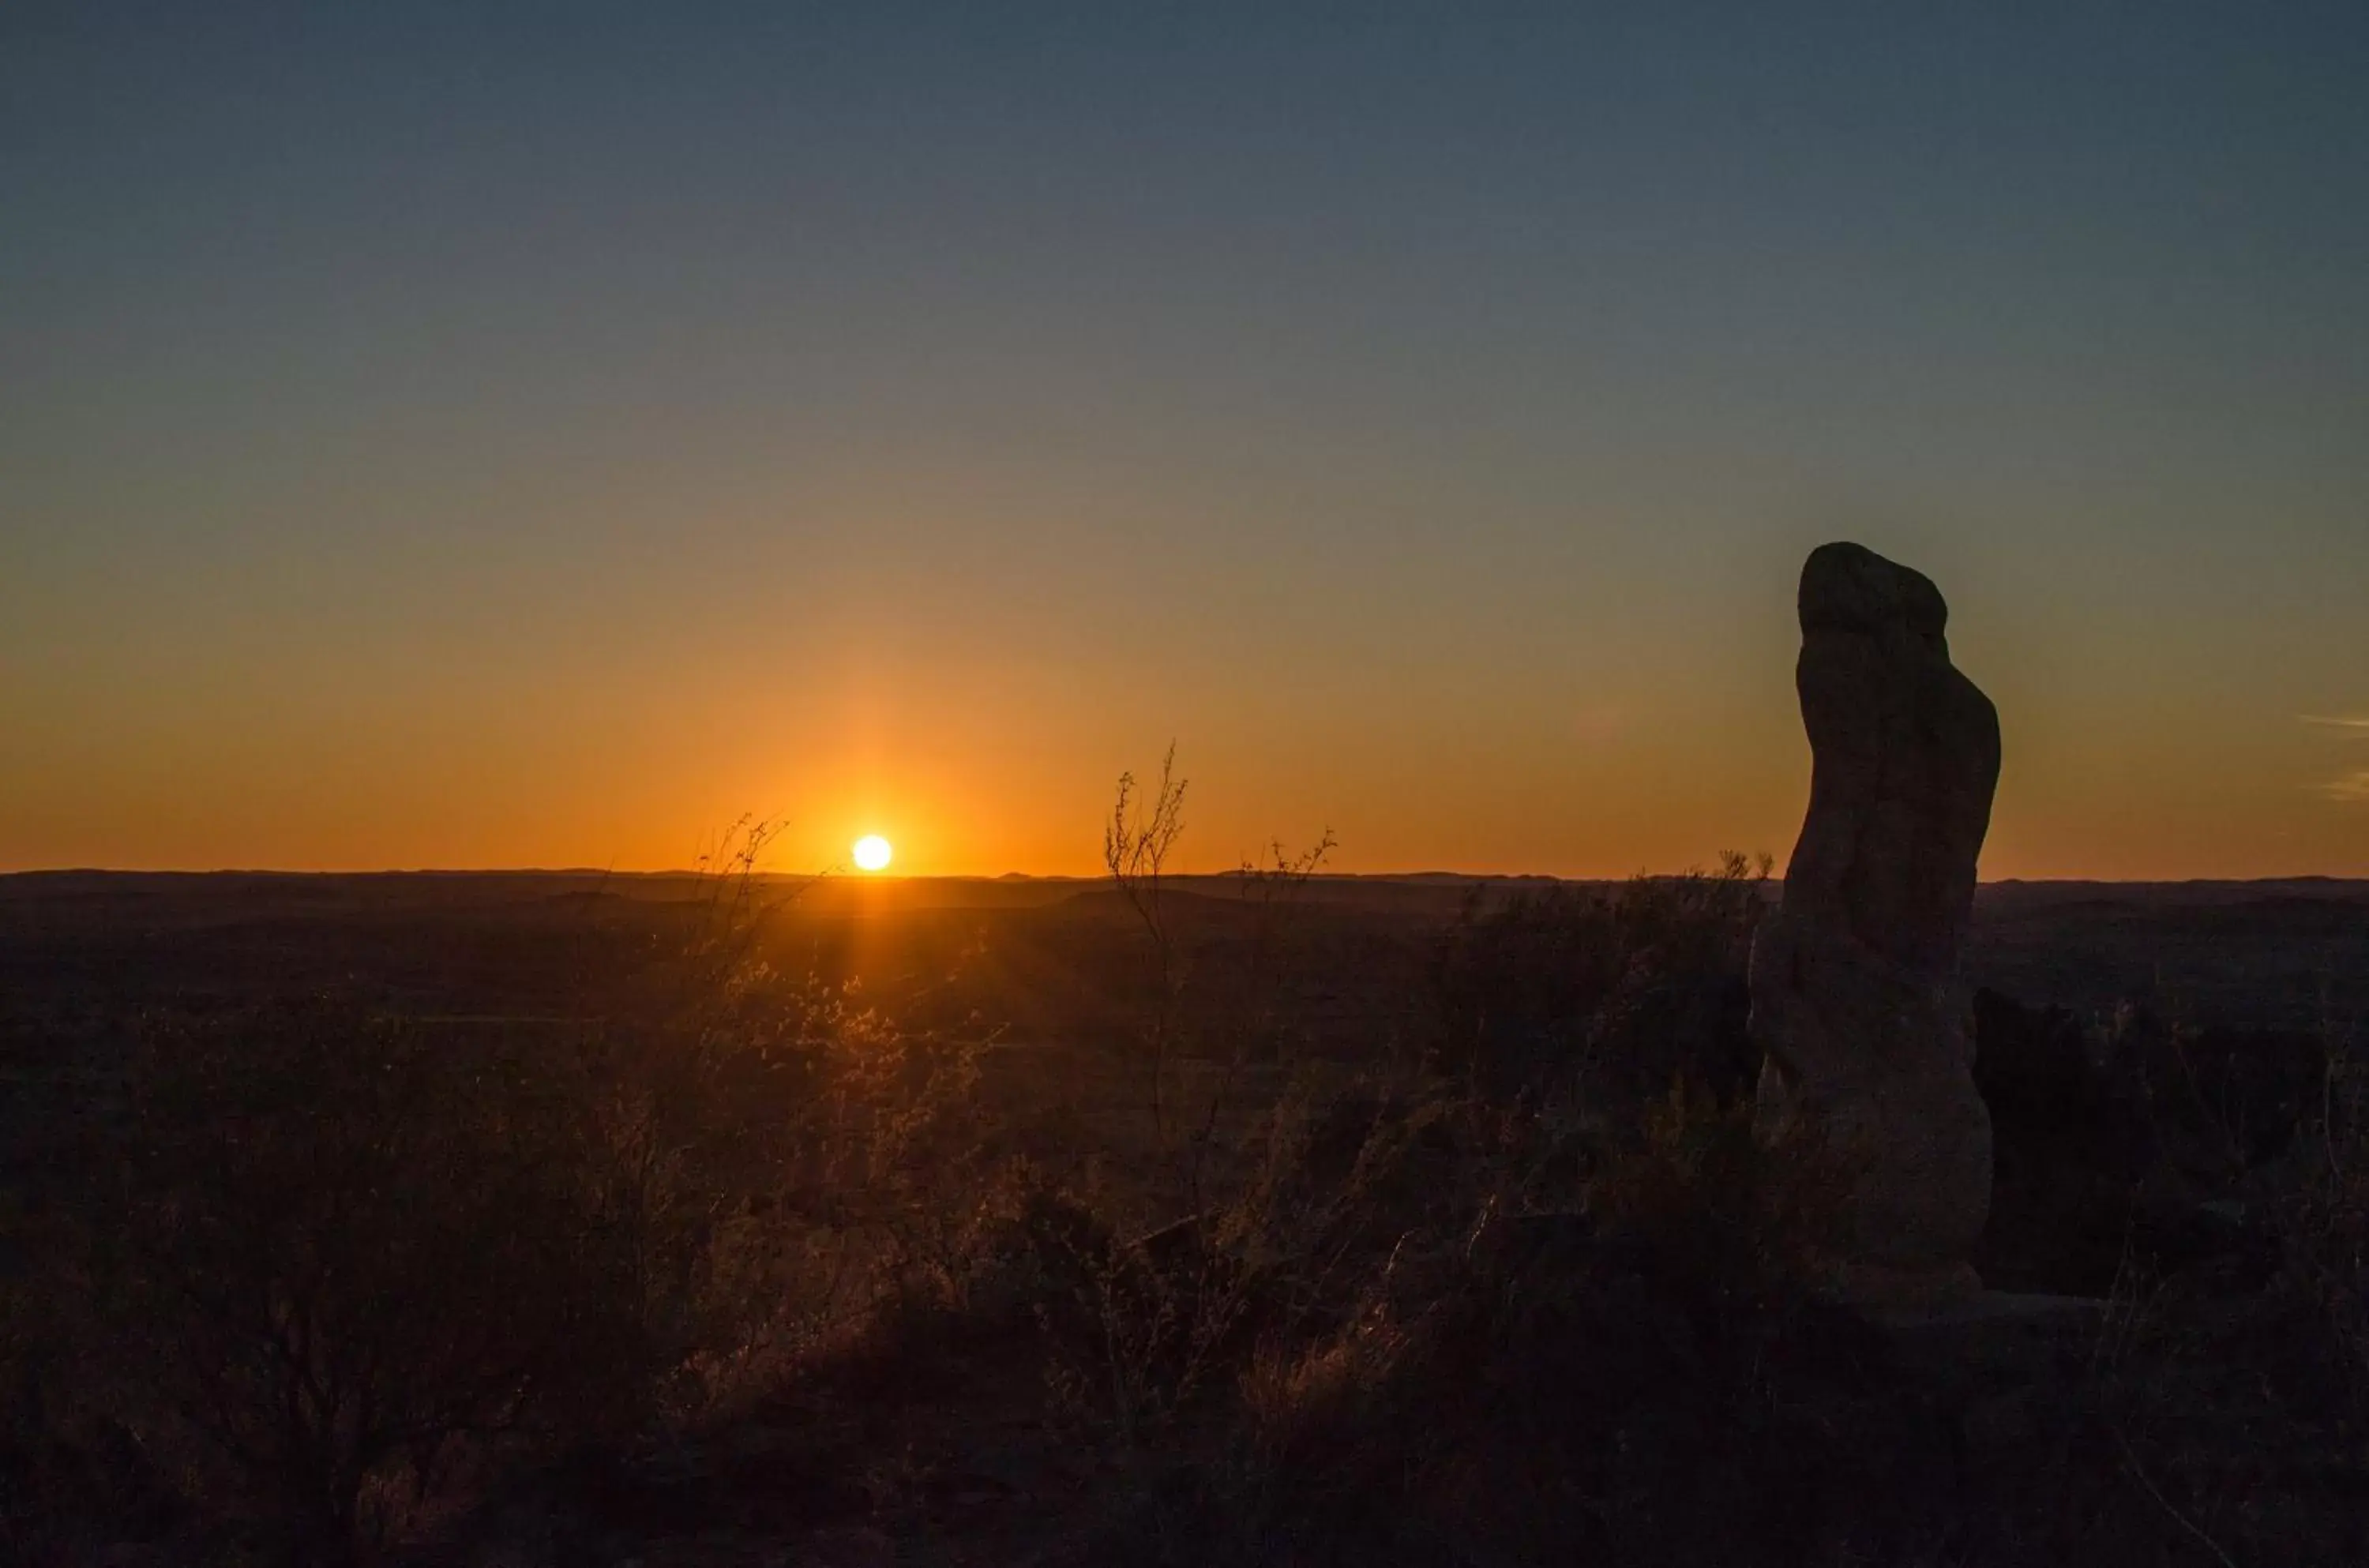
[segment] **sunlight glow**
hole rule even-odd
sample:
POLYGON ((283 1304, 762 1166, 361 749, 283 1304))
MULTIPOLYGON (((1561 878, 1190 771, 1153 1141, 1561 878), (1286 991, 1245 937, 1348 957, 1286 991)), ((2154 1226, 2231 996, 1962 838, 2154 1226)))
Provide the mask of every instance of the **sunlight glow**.
POLYGON ((853 846, 853 857, 855 864, 864 871, 876 872, 885 869, 892 859, 892 845, 884 838, 876 834, 861 837, 853 846))

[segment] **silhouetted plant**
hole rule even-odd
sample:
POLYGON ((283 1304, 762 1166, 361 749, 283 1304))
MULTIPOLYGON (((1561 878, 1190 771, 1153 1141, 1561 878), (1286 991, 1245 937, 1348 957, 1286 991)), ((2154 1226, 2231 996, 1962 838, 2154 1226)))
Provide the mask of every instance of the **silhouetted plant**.
POLYGON ((538 1412, 583 1415, 612 1397, 611 1368, 641 1364, 615 1283, 620 1261, 577 1185, 576 1130, 538 1061, 514 1040, 438 1038, 415 1026, 320 1004, 244 1013, 154 1032, 136 1066, 111 1212, 118 1344, 145 1366, 166 1404, 226 1459, 296 1562, 340 1562, 381 1523, 364 1505, 376 1485, 424 1488, 455 1439, 504 1435, 538 1412))
POLYGON ((2276 1207, 2284 1253, 2283 1281, 2313 1314, 2329 1349, 2335 1380, 2343 1390, 2354 1420, 2369 1419, 2369 1064, 2331 1024, 2323 1026, 2325 1073, 2322 1093, 2309 1110, 2299 1139, 2306 1149, 2302 1179, 2277 1198, 2276 1207))
POLYGON ((1310 847, 1294 853, 1274 841, 1265 863, 1245 862, 1235 874, 1239 898, 1252 911, 1250 933, 1238 948, 1238 965, 1226 979, 1215 1051, 1222 1065, 1191 1136, 1186 1174, 1186 1202, 1195 1213, 1203 1207, 1205 1175, 1221 1119, 1232 1103, 1243 1071, 1254 1054, 1275 1055, 1280 1050, 1280 1000, 1286 989, 1287 943, 1306 887, 1338 844, 1328 828, 1310 847))
POLYGON ((335 1562, 362 1551, 435 1486, 450 1458, 493 1444, 613 1438, 693 1419, 901 1291, 960 1298, 989 1174, 973 1096, 978 1043, 907 1035, 839 989, 776 972, 764 956, 764 924, 783 897, 756 875, 762 826, 739 830, 698 894, 691 931, 649 1012, 556 1027, 415 1024, 345 999, 152 1022, 141 1045, 118 1123, 97 1139, 94 1167, 109 1174, 89 1207, 92 1277, 106 1311, 100 1349, 143 1370, 114 1392, 120 1419, 192 1465, 190 1494, 210 1506, 231 1499, 292 1562, 335 1562))
POLYGON ((1562 884, 1491 901, 1477 894, 1442 940, 1432 967, 1437 1018, 1435 1054, 1440 1066, 1499 1093, 1555 1075, 1585 1074, 1598 1096, 1626 1100, 1659 1095, 1683 1071, 1724 1097, 1741 1092, 1758 1066, 1745 1032, 1749 1001, 1745 975, 1753 933, 1766 910, 1769 861, 1728 853, 1716 872, 1632 879, 1612 890, 1562 884))
POLYGON ((1164 1139, 1167 1134, 1163 1089, 1177 997, 1183 982, 1179 946, 1168 922, 1162 889, 1169 856, 1184 830, 1183 806, 1187 782, 1173 775, 1175 750, 1172 742, 1163 759, 1159 783, 1148 800, 1143 798, 1132 772, 1122 772, 1104 838, 1104 864, 1114 883, 1144 928, 1156 956, 1157 984, 1148 1041, 1150 1066, 1150 1109, 1156 1138, 1164 1139))

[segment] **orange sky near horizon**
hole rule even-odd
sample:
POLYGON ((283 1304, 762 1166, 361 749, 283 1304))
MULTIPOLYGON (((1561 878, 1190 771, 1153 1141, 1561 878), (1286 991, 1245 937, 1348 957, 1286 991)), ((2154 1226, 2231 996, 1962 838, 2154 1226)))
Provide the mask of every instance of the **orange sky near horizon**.
MULTIPOLYGON (((1092 874, 1116 773, 1153 775, 1171 738, 1189 788, 1184 869, 1229 871, 1276 840, 1297 848, 1333 830, 1339 871, 1448 870, 1608 876, 1708 864, 1724 848, 1786 856, 1806 800, 1810 759, 1791 693, 1792 550, 1769 547, 1757 582, 1690 579, 1685 594, 1720 594, 1722 614, 1656 644, 1610 597, 1511 616, 1399 599, 1386 625, 1361 617, 1355 594, 1329 605, 1148 615, 1142 637, 1063 631, 1010 610, 933 605, 944 621, 848 612, 793 635, 725 625, 694 638, 555 638, 536 659, 473 661, 465 646, 442 648, 402 687, 328 657, 264 675, 216 652, 191 653, 174 686, 126 687, 106 726, 63 702, 17 705, 14 749, 0 770, 0 865, 316 869, 685 866, 744 813, 781 821, 767 868, 795 873, 842 864, 860 833, 888 836, 899 875, 1092 874), (1610 638, 1555 656, 1565 616, 1610 638), (1322 623, 1316 651, 1292 658, 1310 619, 1322 623), (766 668, 820 671, 807 680, 761 680, 766 668), (208 685, 226 697, 220 709, 189 700, 208 685)), ((2001 707, 2006 762, 1982 872, 1986 878, 2369 876, 2369 807, 2351 783, 2369 761, 2369 727, 2347 714, 2255 713, 2215 682, 2195 646, 2145 652, 2145 638, 2031 580, 2004 578, 1971 547, 1925 548, 1863 533, 1931 570, 1953 597, 1952 651, 2001 707)))

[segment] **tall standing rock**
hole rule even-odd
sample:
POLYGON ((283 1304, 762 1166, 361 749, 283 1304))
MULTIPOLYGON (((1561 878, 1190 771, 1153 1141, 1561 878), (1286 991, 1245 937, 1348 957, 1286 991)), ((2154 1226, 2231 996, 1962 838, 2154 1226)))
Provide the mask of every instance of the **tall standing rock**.
POLYGON ((1781 910, 1757 933, 1751 959, 1752 1036, 1764 1054, 1756 1121, 1763 1139, 1813 1151, 1837 1188, 1825 1242, 1842 1294, 1868 1303, 1932 1301, 1978 1288, 1967 1258, 1987 1218, 1992 1161, 1990 1120, 1972 1078, 1973 1037, 1960 957, 2001 758, 1997 713, 1986 696, 1951 663, 1944 635, 1947 605, 1930 579, 1850 543, 1815 549, 1800 579, 1797 690, 1814 760, 1810 807, 1786 875, 1781 910))

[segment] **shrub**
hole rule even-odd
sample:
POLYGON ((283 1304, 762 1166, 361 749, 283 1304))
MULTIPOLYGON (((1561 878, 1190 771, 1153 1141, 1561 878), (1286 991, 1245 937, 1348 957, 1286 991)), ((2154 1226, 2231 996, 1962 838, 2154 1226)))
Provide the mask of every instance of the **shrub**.
POLYGON ((136 1063, 104 1233, 110 1241, 105 1302, 120 1348, 139 1357, 161 1410, 206 1439, 298 1562, 342 1561, 375 1524, 372 1500, 424 1488, 455 1439, 505 1434, 541 1410, 584 1415, 624 1400, 645 1358, 623 1288, 625 1260, 587 1198, 568 1111, 517 1041, 441 1039, 420 1028, 321 1004, 242 1013, 155 1030, 136 1063))
POLYGON ((112 1414, 207 1514, 234 1514, 289 1561, 330 1563, 362 1553, 432 1493, 454 1457, 492 1445, 535 1451, 681 1426, 775 1377, 789 1360, 900 1292, 959 1299, 994 1193, 971 1098, 976 1047, 904 1035, 841 993, 777 975, 750 955, 694 948, 684 998, 648 1017, 566 1027, 429 1026, 337 999, 151 1024, 130 1072, 123 1111, 92 1153, 98 1179, 86 1213, 97 1356, 136 1369, 111 1391, 112 1414))
POLYGON ((1558 1074, 1584 1073, 1598 1098, 1629 1101, 1655 1097, 1683 1072, 1724 1099, 1741 1093, 1758 1069, 1746 1032, 1749 1000, 1746 978, 1752 935, 1765 910, 1769 862, 1730 853, 1716 872, 1634 878, 1613 891, 1568 885, 1516 893, 1501 903, 1470 902, 1435 956, 1436 1059, 1440 1066, 1499 1093, 1558 1074))
POLYGON ((1671 1094, 1624 1139, 1574 1155, 1572 1125, 1463 1093, 1406 1096, 1385 1110, 1349 1113, 1369 1134, 1337 1190, 1345 1200, 1292 1231, 1305 1246, 1267 1258, 1263 1299, 1296 1308, 1266 1310, 1235 1366, 1240 1409, 1231 1447, 1196 1458, 1116 1527, 1098 1559, 1195 1562, 1521 1560, 1576 1553, 1642 1561, 1710 1540, 1750 1543, 1783 1500, 1736 1490, 1802 1443, 1771 1393, 1772 1368, 1802 1349, 1814 1198, 1798 1165, 1760 1150, 1743 1109, 1671 1094))

